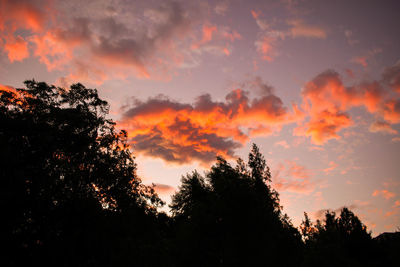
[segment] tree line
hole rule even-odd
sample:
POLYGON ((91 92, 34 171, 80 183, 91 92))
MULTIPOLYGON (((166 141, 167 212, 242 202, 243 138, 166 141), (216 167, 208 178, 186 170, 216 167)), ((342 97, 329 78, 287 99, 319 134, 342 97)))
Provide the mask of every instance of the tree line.
POLYGON ((127 132, 116 130, 114 121, 107 118, 108 104, 98 96, 97 90, 85 88, 82 84, 75 84, 66 89, 30 80, 25 82, 26 88, 12 90, 0 89, 0 174, 1 178, 0 199, 2 210, 0 233, 3 246, 0 262, 3 266, 256 266, 396 266, 399 243, 399 234, 377 240, 372 238, 366 227, 352 211, 344 207, 338 214, 327 210, 324 220, 312 222, 307 214, 299 228, 294 227, 287 215, 282 212, 278 193, 271 186, 271 172, 257 146, 253 145, 247 160, 238 159, 234 166, 221 157, 217 158, 215 164, 203 176, 195 171, 183 177, 178 191, 173 195, 169 215, 158 210, 164 204, 155 192, 153 187, 144 185, 136 174, 136 163, 127 143, 127 132))

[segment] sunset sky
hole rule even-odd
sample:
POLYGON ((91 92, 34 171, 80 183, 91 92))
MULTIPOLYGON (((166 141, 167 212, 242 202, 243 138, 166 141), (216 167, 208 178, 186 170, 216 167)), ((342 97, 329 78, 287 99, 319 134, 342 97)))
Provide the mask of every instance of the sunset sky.
POLYGON ((138 173, 145 184, 155 183, 157 191, 167 203, 179 185, 181 176, 196 169, 202 172, 211 166, 218 154, 234 162, 238 156, 246 159, 252 143, 257 143, 271 168, 273 186, 280 194, 281 203, 296 227, 300 223, 305 210, 314 219, 321 218, 325 209, 336 210, 344 206, 351 208, 373 232, 373 236, 386 231, 394 231, 400 227, 400 1, 340 0, 336 1, 306 0, 256 1, 234 0, 208 1, 155 1, 101 0, 97 1, 59 0, 0 0, 0 86, 22 87, 25 79, 33 79, 65 87, 76 82, 98 89, 101 97, 110 103, 110 115, 117 123, 118 128, 127 129, 138 167, 138 173))

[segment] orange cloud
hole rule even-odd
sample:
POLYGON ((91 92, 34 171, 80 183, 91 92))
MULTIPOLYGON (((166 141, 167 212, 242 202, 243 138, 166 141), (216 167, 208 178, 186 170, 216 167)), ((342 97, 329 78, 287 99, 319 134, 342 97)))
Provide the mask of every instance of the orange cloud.
POLYGON ((41 7, 46 6, 47 9, 50 9, 52 0, 40 2, 35 3, 35 1, 16 1, 0 0, 0 31, 8 30, 11 34, 20 28, 35 31, 33 32, 38 32, 42 30, 46 19, 48 17, 41 7))
MULTIPOLYGON (((353 86, 348 87, 344 85, 340 76, 337 72, 329 70, 318 75, 312 80, 306 83, 302 91, 303 99, 302 108, 309 117, 309 121, 295 129, 294 134, 301 136, 301 135, 310 136, 313 143, 319 145, 323 144, 330 139, 340 139, 338 132, 347 127, 353 125, 351 118, 347 111, 354 107, 364 107, 368 112, 382 114, 382 108, 386 94, 384 89, 379 82, 366 82, 353 86)), ((386 103, 386 111, 384 119, 392 123, 397 122, 398 118, 397 104, 390 101, 386 103)))
POLYGON ((310 194, 315 188, 315 182, 311 180, 311 172, 303 166, 299 165, 294 161, 286 160, 284 164, 280 163, 273 172, 273 186, 279 191, 285 191, 303 194, 310 194))
POLYGON ((338 139, 341 137, 336 133, 345 128, 353 124, 349 116, 346 114, 338 112, 331 113, 330 111, 324 111, 316 115, 318 119, 313 119, 306 125, 308 129, 306 130, 305 135, 310 136, 313 143, 317 145, 323 145, 327 140, 334 139, 338 139))
POLYGON ((4 46, 4 50, 8 53, 8 57, 11 63, 12 62, 17 61, 21 61, 29 56, 28 45, 28 43, 20 36, 15 37, 17 38, 12 38, 12 40, 7 40, 7 41, 4 46))
POLYGON ((385 190, 375 190, 372 194, 372 196, 379 196, 379 195, 385 198, 386 199, 391 199, 389 198, 395 197, 396 194, 387 190, 383 189, 385 190))
POLYGON ((122 119, 119 123, 120 127, 127 129, 130 140, 136 152, 155 157, 160 157, 166 161, 178 163, 186 163, 194 160, 206 163, 213 161, 218 154, 230 158, 234 156, 234 150, 242 146, 250 137, 258 134, 267 135, 279 130, 286 121, 288 113, 279 97, 267 92, 261 97, 250 99, 247 92, 241 89, 236 89, 226 96, 225 102, 214 102, 209 94, 202 95, 197 98, 194 104, 186 104, 177 102, 162 96, 151 98, 144 102, 135 99, 133 106, 125 111, 122 119))

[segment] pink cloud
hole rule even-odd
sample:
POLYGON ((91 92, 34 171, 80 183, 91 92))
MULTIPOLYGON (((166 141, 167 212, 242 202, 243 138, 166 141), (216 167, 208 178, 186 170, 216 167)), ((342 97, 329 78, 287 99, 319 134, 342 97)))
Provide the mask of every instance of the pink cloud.
POLYGON ((193 50, 194 49, 198 49, 200 46, 205 44, 211 41, 213 36, 213 32, 217 32, 217 27, 214 25, 208 24, 204 24, 202 28, 202 39, 198 42, 192 45, 193 50))
POLYGON ((387 190, 383 189, 384 190, 375 190, 372 194, 372 196, 381 196, 385 198, 385 199, 389 199, 395 197, 396 194, 387 190))
POLYGON ((284 140, 278 142, 277 143, 276 141, 275 146, 280 146, 286 149, 288 149, 290 147, 288 143, 284 140))
POLYGON ((155 190, 157 194, 169 194, 174 193, 172 192, 176 189, 175 188, 169 185, 157 183, 155 183, 154 185, 153 183, 154 189, 155 190))
POLYGON ((325 39, 327 35, 327 34, 326 30, 321 27, 313 25, 309 25, 304 22, 305 21, 299 20, 292 20, 287 23, 291 26, 290 31, 291 36, 295 38, 298 37, 302 37, 320 39, 325 39))
POLYGON ((351 62, 359 64, 363 66, 364 68, 368 66, 368 62, 379 53, 382 53, 382 49, 381 48, 377 48, 369 50, 364 54, 364 55, 352 57, 351 62))
POLYGON ((273 172, 273 186, 279 191, 285 191, 303 194, 310 194, 315 188, 315 182, 311 179, 312 175, 310 171, 303 166, 299 165, 294 161, 286 160, 284 164, 280 163, 273 172))
POLYGON ((330 161, 329 163, 329 167, 323 170, 325 173, 326 174, 328 174, 338 167, 338 164, 333 161, 330 161))
POLYGON ((256 41, 255 44, 257 50, 261 55, 263 60, 272 62, 277 54, 277 53, 275 49, 275 46, 278 39, 278 33, 271 32, 273 33, 270 33, 261 35, 256 41))

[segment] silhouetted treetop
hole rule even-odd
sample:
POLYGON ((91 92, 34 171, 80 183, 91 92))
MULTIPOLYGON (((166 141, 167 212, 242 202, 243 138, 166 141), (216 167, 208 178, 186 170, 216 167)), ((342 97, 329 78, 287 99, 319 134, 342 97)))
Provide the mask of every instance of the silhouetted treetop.
POLYGON ((225 159, 218 157, 217 161, 205 175, 205 178, 196 172, 189 174, 182 178, 182 184, 172 199, 171 210, 177 223, 177 243, 178 251, 183 251, 180 264, 203 266, 207 264, 229 266, 241 264, 248 265, 258 265, 264 262, 276 263, 280 262, 284 266, 289 266, 298 259, 301 245, 300 235, 290 222, 287 216, 282 213, 277 192, 269 185, 271 178, 270 172, 264 158, 256 145, 253 145, 247 165, 242 159, 238 159, 236 166, 232 167, 225 159), (284 251, 292 257, 280 258, 284 251))
MULTIPOLYGON (((77 224, 78 221, 89 220, 101 221, 108 212, 124 214, 133 210, 138 214, 156 214, 156 207, 162 204, 152 187, 144 186, 136 174, 136 164, 127 143, 127 133, 123 131, 116 131, 114 121, 106 118, 109 108, 107 102, 100 99, 96 89, 89 89, 80 84, 72 85, 68 90, 32 80, 25 82, 26 88, 6 91, 0 89, 0 166, 1 182, 0 201, 6 204, 2 217, 7 218, 5 227, 1 230, 11 249, 18 248, 24 257, 14 256, 14 260, 34 260, 27 255, 39 255, 52 247, 56 248, 61 240, 71 237, 72 227, 84 227, 85 224, 77 224)), ((88 235, 91 230, 87 230, 83 235, 88 235)), ((91 225, 88 229, 95 229, 95 225, 91 225)))

